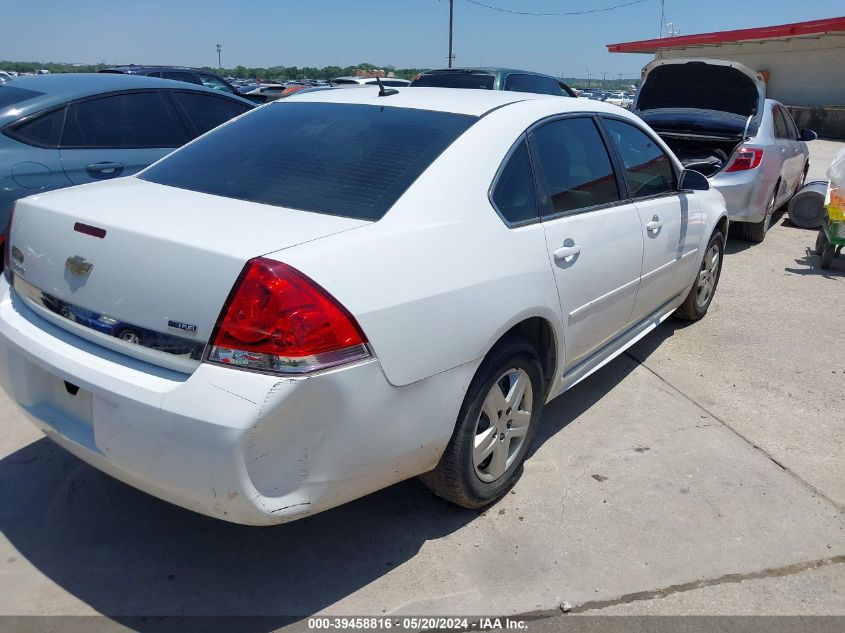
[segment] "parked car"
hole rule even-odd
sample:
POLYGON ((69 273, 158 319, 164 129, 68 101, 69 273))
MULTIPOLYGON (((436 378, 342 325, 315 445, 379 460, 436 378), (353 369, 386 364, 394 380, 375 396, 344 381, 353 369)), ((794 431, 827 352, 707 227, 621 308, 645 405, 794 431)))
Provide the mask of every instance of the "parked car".
POLYGON ((706 315, 719 279, 727 220, 723 199, 698 172, 684 170, 667 146, 635 116, 615 106, 554 97, 475 90, 408 89, 385 94, 367 87, 314 91, 260 107, 175 152, 134 177, 19 200, 10 227, 11 264, 0 284, 0 386, 51 439, 92 465, 146 492, 210 516, 246 524, 276 524, 319 512, 418 474, 440 496, 465 507, 482 508, 504 495, 519 477, 545 403, 591 374, 674 313, 692 321, 706 315), (96 331, 49 308, 57 300, 160 335, 156 342, 128 342, 96 331))
POLYGON ((177 147, 231 118, 254 107, 252 103, 240 98, 201 87, 148 77, 130 77, 112 74, 53 74, 40 76, 21 77, 0 86, 0 226, 5 227, 14 201, 25 196, 72 185, 130 175, 149 165, 177 147))
MULTIPOLYGON (((378 82, 375 76, 366 77, 348 76, 334 78, 330 80, 330 84, 335 85, 355 84, 364 85, 377 85, 378 82)), ((379 78, 383 86, 388 87, 407 87, 411 82, 407 80, 398 78, 386 78, 379 78)))
POLYGON ((161 78, 201 85, 213 90, 217 90, 236 95, 240 94, 234 85, 226 80, 212 73, 188 67, 170 66, 149 66, 130 64, 99 70, 100 73, 126 74, 161 78))
POLYGON ((442 87, 513 91, 562 96, 576 97, 575 92, 565 83, 553 77, 536 72, 503 68, 448 68, 427 71, 417 76, 410 85, 416 87, 442 87))
POLYGON ((6 72, 2 71, 0 71, 0 84, 5 83, 12 80, 14 77, 10 74, 6 72))
POLYGON ((655 61, 644 67, 641 85, 632 110, 651 126, 673 150, 684 165, 702 172, 725 197, 731 222, 741 222, 745 239, 761 242, 769 228, 774 211, 787 202, 803 185, 809 166, 809 152, 806 142, 816 138, 814 131, 798 129, 788 111, 781 103, 766 97, 763 77, 738 62, 710 59, 669 59, 655 61))

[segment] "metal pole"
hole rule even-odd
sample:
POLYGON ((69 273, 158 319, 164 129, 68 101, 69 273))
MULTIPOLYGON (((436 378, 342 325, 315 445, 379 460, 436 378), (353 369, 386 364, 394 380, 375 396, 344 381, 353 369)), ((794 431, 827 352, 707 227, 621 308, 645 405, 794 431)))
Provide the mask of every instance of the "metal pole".
POLYGON ((448 55, 448 67, 451 68, 452 66, 453 54, 453 20, 454 0, 450 0, 449 30, 448 55))

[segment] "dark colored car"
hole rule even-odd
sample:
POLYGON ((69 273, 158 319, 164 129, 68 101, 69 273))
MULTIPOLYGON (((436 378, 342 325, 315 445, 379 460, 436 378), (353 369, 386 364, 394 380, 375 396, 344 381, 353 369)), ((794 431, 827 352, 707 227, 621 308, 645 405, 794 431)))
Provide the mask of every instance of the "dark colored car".
POLYGON ((554 77, 536 72, 504 68, 494 68, 454 68, 430 70, 420 74, 411 82, 411 86, 479 89, 512 91, 575 97, 575 92, 565 83, 554 77))
POLYGON ((194 68, 174 66, 151 66, 130 64, 104 69, 98 72, 103 73, 137 75, 167 79, 200 85, 210 89, 225 92, 252 100, 245 93, 229 82, 215 74, 194 68))
POLYGON ((253 108, 255 104, 234 95, 188 84, 149 77, 128 77, 124 75, 78 73, 21 77, 0 86, 0 227, 6 226, 13 203, 19 198, 46 191, 89 182, 134 174, 185 143, 228 120, 253 108))

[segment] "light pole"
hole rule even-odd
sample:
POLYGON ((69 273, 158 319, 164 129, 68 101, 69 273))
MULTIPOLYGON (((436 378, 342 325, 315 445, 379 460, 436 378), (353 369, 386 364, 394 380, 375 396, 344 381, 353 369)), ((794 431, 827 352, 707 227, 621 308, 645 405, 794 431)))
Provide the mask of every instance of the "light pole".
POLYGON ((453 52, 453 20, 454 4, 454 0, 450 0, 449 27, 448 52, 448 67, 451 68, 452 66, 452 62, 454 57, 453 52))
POLYGON ((216 48, 218 56, 218 68, 222 68, 221 57, 221 52, 222 48, 220 43, 216 44, 216 48))

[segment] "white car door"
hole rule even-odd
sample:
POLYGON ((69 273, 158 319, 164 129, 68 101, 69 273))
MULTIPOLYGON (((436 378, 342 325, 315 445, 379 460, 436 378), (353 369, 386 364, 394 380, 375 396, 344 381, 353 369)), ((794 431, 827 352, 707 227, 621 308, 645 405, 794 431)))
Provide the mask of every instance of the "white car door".
POLYGON ((603 117, 602 121, 623 169, 629 197, 633 199, 641 220, 644 246, 640 284, 631 319, 635 323, 650 314, 682 292, 692 278, 701 238, 701 221, 698 206, 692 197, 678 191, 678 178, 672 161, 650 134, 632 123, 614 118, 603 117))
POLYGON ((599 348, 627 327, 638 287, 643 250, 642 231, 636 207, 622 196, 621 177, 615 173, 597 121, 591 116, 560 117, 533 130, 529 138, 540 190, 540 204, 548 251, 558 290, 564 327, 565 368, 570 368, 599 348))

